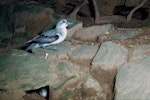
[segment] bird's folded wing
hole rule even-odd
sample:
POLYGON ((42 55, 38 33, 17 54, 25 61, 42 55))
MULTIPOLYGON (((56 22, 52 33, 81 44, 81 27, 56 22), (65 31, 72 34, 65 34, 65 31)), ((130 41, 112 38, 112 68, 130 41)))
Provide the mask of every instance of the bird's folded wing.
POLYGON ((30 43, 40 36, 41 35, 37 35, 37 36, 33 38, 33 39, 26 42, 26 44, 30 43))
POLYGON ((53 29, 42 33, 41 35, 49 36, 52 37, 50 36, 54 36, 59 32, 55 29, 53 29))
MULTIPOLYGON (((54 29, 52 30, 50 30, 42 33, 42 34, 35 37, 31 40, 27 41, 26 44, 37 41, 37 39, 40 39, 41 41, 41 39, 45 37, 48 38, 48 37, 53 39, 50 40, 56 39, 54 38, 58 38, 57 37, 56 35, 58 32, 54 29), (56 36, 56 37, 55 37, 55 36, 56 36)), ((43 39, 43 40, 44 40, 45 39, 43 39)))
POLYGON ((40 36, 33 40, 32 39, 32 43, 41 43, 39 44, 51 43, 57 40, 58 38, 59 40, 59 36, 57 35, 49 37, 50 36, 41 35, 40 36))

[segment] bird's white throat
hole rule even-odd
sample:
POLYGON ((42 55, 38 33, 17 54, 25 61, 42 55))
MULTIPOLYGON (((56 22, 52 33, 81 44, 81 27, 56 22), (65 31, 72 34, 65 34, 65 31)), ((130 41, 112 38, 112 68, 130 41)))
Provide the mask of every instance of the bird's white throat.
POLYGON ((62 27, 64 28, 56 28, 57 31, 58 29, 58 31, 62 37, 66 37, 67 33, 67 31, 66 27, 62 27))

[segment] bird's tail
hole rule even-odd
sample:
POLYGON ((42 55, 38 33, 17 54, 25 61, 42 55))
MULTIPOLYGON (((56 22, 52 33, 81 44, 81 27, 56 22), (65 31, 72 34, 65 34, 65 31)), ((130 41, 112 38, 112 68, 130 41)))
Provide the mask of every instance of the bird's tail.
POLYGON ((32 44, 28 46, 25 50, 27 51, 32 49, 40 47, 39 44, 35 43, 32 43, 32 44))

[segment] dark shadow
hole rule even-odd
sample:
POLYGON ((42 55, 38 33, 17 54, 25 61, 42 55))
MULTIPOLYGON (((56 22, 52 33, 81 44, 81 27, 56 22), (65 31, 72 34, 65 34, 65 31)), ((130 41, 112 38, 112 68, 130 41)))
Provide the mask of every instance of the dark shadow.
MULTIPOLYGON (((38 89, 34 89, 34 90, 28 90, 28 91, 26 91, 27 94, 32 94, 32 93, 36 93, 39 94, 41 96, 40 93, 42 89, 43 89, 47 91, 47 96, 46 97, 44 97, 46 100, 49 100, 50 97, 49 97, 49 94, 50 94, 50 87, 49 86, 42 87, 38 89)), ((42 97, 43 97, 43 96, 42 97)))
POLYGON ((30 50, 26 51, 26 48, 31 44, 26 44, 22 46, 17 48, 18 49, 23 50, 29 53, 33 53, 32 50, 30 50))
MULTIPOLYGON (((133 7, 127 7, 125 4, 126 0, 125 1, 123 5, 116 6, 114 9, 114 15, 119 15, 127 17, 127 16, 134 7, 135 9, 134 5, 133 7)), ((133 13, 132 18, 138 19, 143 21, 144 20, 148 18, 149 10, 149 8, 144 8, 142 7, 138 9, 133 13)))
POLYGON ((89 8, 91 16, 91 17, 95 18, 95 11, 94 6, 92 0, 88 0, 89 2, 89 6, 90 10, 89 8))

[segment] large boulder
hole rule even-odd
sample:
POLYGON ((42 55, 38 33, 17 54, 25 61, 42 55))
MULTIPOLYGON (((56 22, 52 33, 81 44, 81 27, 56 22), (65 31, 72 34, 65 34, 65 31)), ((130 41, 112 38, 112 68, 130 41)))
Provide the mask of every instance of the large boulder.
POLYGON ((91 63, 91 61, 95 55, 98 49, 98 46, 92 45, 80 45, 74 50, 73 51, 71 55, 70 54, 71 59, 77 62, 82 62, 82 64, 84 60, 87 61, 89 62, 87 63, 91 63))
MULTIPOLYGON (((13 99, 14 100, 21 100, 22 96, 25 94, 24 91, 32 89, 35 89, 44 86, 48 83, 51 78, 52 80, 51 72, 48 66, 48 62, 47 61, 32 54, 30 54, 20 50, 13 50, 9 52, 0 56, 0 61, 1 59, 0 66, 0 85, 0 89, 2 90, 6 90, 6 96, 8 95, 8 97, 13 99), (11 90, 9 91, 7 91, 7 90, 11 90)), ((1 98, 1 100, 4 100, 5 96, 4 94, 3 96, 3 92, 0 92, 1 98)))
POLYGON ((150 55, 150 45, 141 45, 143 46, 135 47, 130 49, 131 53, 130 51, 129 59, 127 59, 131 62, 138 60, 140 60, 147 56, 149 53, 150 55))
POLYGON ((139 28, 135 29, 121 28, 117 28, 119 29, 114 29, 114 30, 110 32, 113 34, 107 33, 109 34, 100 34, 99 38, 98 36, 98 41, 105 41, 108 40, 106 41, 110 40, 108 41, 115 40, 123 40, 135 37, 141 34, 142 32, 143 34, 143 30, 139 28))
MULTIPOLYGON (((58 99, 62 100, 66 100, 70 98, 75 98, 76 95, 77 94, 80 96, 76 97, 78 99, 79 99, 84 96, 79 94, 83 92, 89 95, 94 95, 89 91, 93 91, 95 94, 96 97, 96 93, 101 93, 101 87, 99 83, 93 77, 87 73, 85 69, 82 68, 82 66, 77 65, 67 61, 59 61, 57 62, 53 62, 53 63, 55 67, 53 69, 57 76, 56 75, 55 83, 52 87, 53 91, 54 89, 53 93, 54 95, 52 96, 53 100, 57 100, 58 99), (78 93, 77 92, 78 90, 78 93)), ((52 64, 51 62, 51 66, 53 66, 52 64)), ((86 95, 85 96, 86 98, 86 95)))
MULTIPOLYGON (((25 91, 35 90, 48 85, 51 91, 50 95, 53 100, 58 99, 66 100, 67 99, 76 97, 77 99, 86 98, 99 98, 104 96, 102 95, 98 95, 101 94, 103 89, 104 89, 101 85, 93 76, 89 74, 89 69, 90 68, 85 65, 81 65, 71 62, 67 57, 68 55, 72 56, 72 52, 79 52, 83 50, 78 48, 73 48, 73 46, 68 42, 64 42, 61 44, 55 45, 47 47, 47 48, 51 47, 55 47, 58 51, 55 51, 43 49, 38 48, 33 50, 34 52, 35 53, 31 54, 21 50, 13 50, 0 56, 0 71, 1 69, 0 76, 0 82, 1 80, 0 87, 0 99, 3 100, 6 98, 5 100, 9 100, 10 97, 14 100, 22 100, 23 98, 29 98, 32 96, 23 97, 25 96, 25 91), (45 57, 44 53, 48 53, 49 54, 48 59, 43 58, 45 57), (76 95, 80 95, 77 98, 76 95)), ((96 53, 96 47, 86 45, 88 46, 83 46, 83 48, 85 48, 91 50, 95 50, 96 53)), ((87 55, 84 54, 80 56, 84 58, 86 56, 91 59, 94 54, 90 54, 90 56, 88 56, 89 52, 87 49, 87 55)), ((74 53, 73 54, 75 57, 74 53)))
POLYGON ((134 62, 133 62, 126 64, 122 65, 118 70, 117 77, 116 75, 115 90, 115 100, 124 100, 122 99, 131 100, 149 100, 150 98, 150 77, 149 79, 150 71, 150 56, 146 56, 144 59, 134 62))
POLYGON ((48 24, 53 22, 55 21, 54 12, 50 7, 46 7, 38 5, 26 5, 22 6, 16 6, 14 10, 14 15, 13 13, 12 19, 14 19, 14 26, 16 34, 25 35, 31 37, 32 37, 38 34, 43 31, 43 30, 48 24), (25 27, 24 33, 19 31, 18 32, 19 28, 22 28, 25 27), (21 33, 16 33, 19 32, 21 33))
POLYGON ((85 41, 89 41, 96 42, 100 34, 104 34, 105 32, 109 32, 113 29, 113 25, 111 24, 107 24, 105 25, 99 25, 88 27, 84 27, 76 32, 73 36, 74 39, 85 41))
POLYGON ((102 44, 99 49, 97 53, 92 62, 92 69, 95 69, 99 67, 102 69, 107 70, 111 70, 116 69, 121 65, 127 62, 128 52, 128 50, 126 48, 119 44, 114 43, 110 41, 109 41, 102 43, 102 44))
POLYGON ((50 61, 62 60, 66 59, 67 60, 68 59, 68 55, 71 54, 72 50, 74 50, 73 47, 70 42, 66 41, 63 42, 59 44, 53 45, 51 45, 49 46, 44 49, 42 48, 37 48, 32 50, 35 55, 38 55, 44 58, 45 54, 47 53, 48 54, 48 58, 46 58, 50 61))
POLYGON ((7 37, 10 37, 12 31, 11 28, 10 23, 11 25, 10 21, 10 17, 12 13, 11 8, 10 7, 2 6, 0 4, 0 43, 2 38, 3 39, 7 37))

